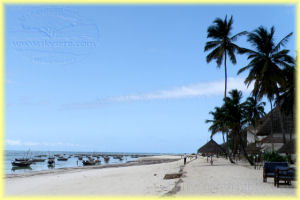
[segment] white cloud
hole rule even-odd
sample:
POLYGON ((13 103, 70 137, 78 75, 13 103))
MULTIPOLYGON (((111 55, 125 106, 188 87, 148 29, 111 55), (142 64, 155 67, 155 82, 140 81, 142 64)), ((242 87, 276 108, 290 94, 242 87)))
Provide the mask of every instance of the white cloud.
MULTIPOLYGON (((148 100, 171 99, 175 99, 188 98, 205 96, 222 95, 224 92, 224 80, 219 80, 221 81, 216 81, 212 82, 191 84, 186 86, 175 87, 171 89, 165 90, 161 90, 149 93, 141 94, 126 95, 107 98, 108 102, 118 102, 131 101, 148 100)), ((228 91, 233 89, 237 89, 248 93, 250 90, 250 88, 247 88, 244 83, 244 79, 238 78, 228 78, 228 91)))
POLYGON ((5 141, 5 145, 10 146, 41 146, 63 147, 77 147, 81 145, 68 143, 59 142, 53 143, 41 142, 37 142, 25 141, 23 142, 19 140, 15 140, 7 139, 5 141))
POLYGON ((7 139, 6 141, 5 139, 5 144, 11 146, 16 146, 21 145, 21 141, 17 140, 11 140, 7 139))
MULTIPOLYGON (((224 95, 224 80, 219 80, 217 81, 207 82, 201 83, 197 83, 184 86, 174 87, 173 88, 146 93, 136 94, 132 94, 116 96, 94 100, 93 102, 78 103, 63 105, 63 108, 89 108, 94 107, 108 103, 116 103, 138 101, 152 100, 175 99, 194 98, 198 97, 209 96, 224 95)), ((227 91, 234 89, 240 90, 245 93, 250 93, 254 85, 249 85, 248 89, 244 83, 244 78, 235 78, 229 77, 227 84, 227 91)))

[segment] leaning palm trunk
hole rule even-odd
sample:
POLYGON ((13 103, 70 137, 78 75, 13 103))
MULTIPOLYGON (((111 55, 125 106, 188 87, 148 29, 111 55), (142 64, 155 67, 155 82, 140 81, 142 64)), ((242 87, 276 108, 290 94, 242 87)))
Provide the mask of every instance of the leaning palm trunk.
POLYGON ((239 137, 240 139, 240 144, 242 148, 243 153, 245 157, 251 166, 255 165, 254 164, 253 162, 249 157, 244 145, 244 142, 243 137, 239 137))
MULTIPOLYGON (((281 106, 280 101, 278 105, 279 107, 279 119, 282 133, 283 141, 284 145, 286 143, 285 130, 283 120, 281 108, 281 106)), ((279 99, 279 95, 277 93, 277 99, 279 99)))
POLYGON ((273 134, 273 114, 272 101, 273 100, 269 99, 271 107, 271 124, 270 137, 272 148, 272 153, 274 151, 274 147, 273 134))
POLYGON ((225 54, 224 57, 225 55, 224 63, 224 67, 225 71, 224 69, 225 73, 225 87, 224 94, 224 98, 226 98, 227 88, 227 73, 226 58, 226 49, 224 53, 225 54))
POLYGON ((226 153, 228 157, 230 162, 233 163, 235 163, 232 159, 230 154, 229 151, 228 136, 228 132, 226 132, 226 139, 227 137, 226 146, 226 153))

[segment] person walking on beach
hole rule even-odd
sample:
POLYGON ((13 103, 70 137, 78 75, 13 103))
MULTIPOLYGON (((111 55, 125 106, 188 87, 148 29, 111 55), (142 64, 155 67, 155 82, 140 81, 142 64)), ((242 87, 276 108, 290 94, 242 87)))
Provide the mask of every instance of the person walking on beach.
POLYGON ((187 156, 185 154, 184 157, 184 165, 186 165, 187 156))

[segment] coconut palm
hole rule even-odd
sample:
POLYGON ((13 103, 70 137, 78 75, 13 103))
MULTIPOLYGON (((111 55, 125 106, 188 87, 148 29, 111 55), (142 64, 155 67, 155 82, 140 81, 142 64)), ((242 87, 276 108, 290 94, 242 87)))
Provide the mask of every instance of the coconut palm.
POLYGON ((214 20, 214 24, 208 27, 207 32, 207 38, 212 38, 213 40, 206 43, 204 50, 205 51, 211 50, 211 52, 207 55, 206 60, 209 64, 212 60, 216 60, 217 65, 220 69, 224 56, 225 85, 224 98, 226 97, 227 87, 227 54, 229 57, 230 61, 234 64, 236 64, 236 59, 235 54, 237 51, 238 53, 241 48, 234 43, 233 42, 240 36, 247 33, 246 31, 241 32, 233 36, 231 36, 231 31, 233 22, 232 15, 228 22, 227 19, 227 15, 224 20, 218 18, 214 20))
MULTIPOLYGON (((273 102, 276 96, 278 100, 280 91, 279 87, 284 87, 286 83, 285 79, 282 75, 282 67, 290 67, 290 65, 294 63, 294 59, 288 55, 289 50, 283 49, 282 51, 281 48, 286 44, 292 33, 290 33, 284 37, 281 41, 276 44, 275 45, 274 36, 275 31, 274 27, 271 27, 270 32, 265 28, 261 26, 253 31, 254 32, 248 34, 248 38, 247 40, 254 48, 254 50, 247 49, 243 49, 239 52, 248 54, 248 60, 250 60, 249 64, 239 70, 238 73, 239 74, 249 69, 249 73, 244 83, 248 86, 254 81, 254 87, 252 91, 252 95, 259 99, 266 95, 269 101, 271 106, 272 111, 273 102)), ((283 135, 283 139, 285 143, 285 134, 281 112, 280 112, 280 124, 283 135)), ((273 131, 271 127, 271 132, 270 136, 272 141, 273 135, 273 131)), ((274 149, 274 145, 272 143, 272 149, 274 149)), ((272 112, 271 113, 271 122, 272 120, 272 112)))
MULTIPOLYGON (((215 107, 215 111, 209 113, 213 116, 213 120, 206 120, 206 123, 211 123, 213 124, 209 127, 209 131, 211 131, 211 137, 218 133, 226 133, 227 139, 227 145, 226 151, 229 156, 228 143, 229 137, 230 135, 231 147, 234 157, 237 153, 238 149, 242 148, 243 153, 251 165, 254 163, 250 160, 244 146, 245 141, 243 140, 244 136, 242 131, 246 124, 248 119, 246 114, 245 109, 244 103, 241 102, 242 96, 242 92, 237 90, 233 90, 229 92, 229 97, 224 98, 224 104, 220 107, 215 107)), ((234 163, 231 158, 229 155, 230 162, 234 163)))
MULTIPOLYGON (((291 116, 293 120, 294 119, 295 119, 294 115, 295 111, 294 112, 295 106, 295 65, 290 66, 292 67, 285 67, 283 70, 283 74, 285 78, 286 82, 286 83, 285 87, 279 88, 281 89, 281 93, 278 99, 277 100, 277 105, 281 105, 281 112, 285 113, 284 114, 283 116, 291 116)), ((290 136, 290 142, 292 139, 292 135, 294 131, 294 129, 292 128, 286 131, 289 132, 290 136)))
MULTIPOLYGON (((264 108, 265 104, 265 102, 260 102, 254 97, 248 97, 246 101, 243 104, 244 115, 248 125, 248 127, 251 126, 256 130, 258 120, 265 116, 264 108)), ((251 128, 246 131, 248 131, 252 134, 253 134, 255 138, 255 142, 257 141, 256 132, 251 130, 251 128)))
POLYGON ((265 104, 265 102, 259 102, 256 98, 252 97, 248 97, 246 101, 246 102, 243 103, 244 110, 245 112, 245 116, 247 121, 249 125, 251 125, 255 128, 257 125, 257 121, 264 116, 265 116, 264 108, 265 104))
POLYGON ((219 133, 222 133, 223 139, 224 144, 226 144, 226 153, 231 163, 234 163, 229 153, 228 140, 228 135, 229 129, 227 125, 227 118, 226 113, 224 107, 215 107, 215 110, 216 111, 208 113, 210 114, 214 117, 213 118, 212 120, 208 120, 204 121, 207 123, 211 123, 213 124, 209 127, 209 131, 211 131, 211 139, 215 134, 219 133), (227 142, 225 142, 224 134, 226 134, 227 142))
POLYGON ((285 87, 279 88, 281 89, 281 93, 276 103, 279 105, 280 102, 281 104, 281 110, 287 115, 292 113, 293 114, 295 103, 295 65, 293 65, 289 67, 285 67, 283 70, 283 75, 285 79, 286 82, 285 87))
POLYGON ((224 99, 225 102, 223 106, 226 114, 226 117, 227 125, 230 129, 232 137, 233 143, 233 152, 235 156, 236 154, 238 149, 242 148, 241 149, 245 157, 251 165, 253 165, 253 161, 248 157, 248 154, 245 149, 245 143, 244 139, 246 135, 243 134, 243 131, 247 122, 247 115, 246 115, 244 103, 241 102, 242 96, 242 92, 235 89, 229 92, 230 96, 224 99))

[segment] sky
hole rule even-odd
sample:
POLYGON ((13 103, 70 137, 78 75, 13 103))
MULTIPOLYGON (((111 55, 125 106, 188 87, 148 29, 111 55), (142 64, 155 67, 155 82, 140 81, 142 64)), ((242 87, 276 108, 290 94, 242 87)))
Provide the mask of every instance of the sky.
MULTIPOLYGON (((207 38, 207 29, 217 17, 233 16, 233 24, 232 35, 242 31, 252 31, 260 26, 275 27, 275 38, 277 42, 289 33, 295 31, 295 5, 202 5, 186 5, 129 5, 33 6, 5 5, 5 150, 46 150, 121 152, 169 153, 193 153, 210 139, 209 125, 204 122, 212 117, 208 114, 217 106, 221 106, 224 93, 224 67, 218 68, 215 62, 207 63, 204 48, 207 38)), ((248 63, 245 55, 237 55, 237 64, 228 63, 228 90, 237 89, 243 91, 243 101, 250 95, 251 85, 247 88, 243 82, 248 72, 237 75, 237 71, 248 63)), ((295 56, 295 33, 284 48, 290 49, 290 55, 295 56)), ((243 35, 236 42, 239 46, 251 48, 243 35)), ((221 134, 213 137, 218 143, 222 143, 221 134)))

